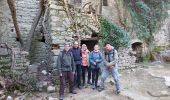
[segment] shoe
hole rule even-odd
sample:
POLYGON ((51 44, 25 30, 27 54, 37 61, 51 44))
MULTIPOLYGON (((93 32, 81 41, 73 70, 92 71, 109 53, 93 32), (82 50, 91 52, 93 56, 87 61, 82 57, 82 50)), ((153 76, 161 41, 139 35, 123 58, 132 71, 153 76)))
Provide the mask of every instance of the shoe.
POLYGON ((82 86, 83 88, 85 85, 85 83, 83 83, 82 86))
POLYGON ((64 96, 62 94, 59 98, 59 100, 64 100, 64 96))
POLYGON ((98 90, 100 92, 104 90, 105 89, 100 87, 98 90))
POLYGON ((120 94, 120 90, 117 90, 116 93, 117 95, 120 94))
POLYGON ((82 89, 82 86, 78 86, 79 89, 82 89))
POLYGON ((92 83, 89 81, 87 81, 87 84, 91 85, 92 83))
POLYGON ((70 91, 71 94, 77 94, 77 92, 75 91, 70 91))
POLYGON ((93 90, 97 88, 96 87, 95 85, 92 85, 92 88, 93 90))

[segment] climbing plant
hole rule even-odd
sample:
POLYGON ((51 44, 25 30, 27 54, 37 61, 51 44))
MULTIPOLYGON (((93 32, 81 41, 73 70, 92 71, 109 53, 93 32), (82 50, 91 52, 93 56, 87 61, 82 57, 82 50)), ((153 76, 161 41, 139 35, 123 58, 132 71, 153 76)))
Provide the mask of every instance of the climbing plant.
POLYGON ((101 28, 101 32, 100 30, 99 35, 101 38, 100 38, 102 43, 107 42, 105 41, 109 41, 115 48, 123 47, 127 47, 129 43, 130 39, 130 38, 127 31, 113 23, 110 22, 106 19, 102 17, 100 19, 101 28))
POLYGON ((133 30, 135 30, 137 34, 138 38, 139 38, 145 41, 148 45, 152 43, 154 34, 160 27, 161 26, 163 21, 164 21, 168 14, 167 13, 167 6, 169 2, 168 0, 124 0, 125 5, 128 7, 131 14, 133 26, 133 30))

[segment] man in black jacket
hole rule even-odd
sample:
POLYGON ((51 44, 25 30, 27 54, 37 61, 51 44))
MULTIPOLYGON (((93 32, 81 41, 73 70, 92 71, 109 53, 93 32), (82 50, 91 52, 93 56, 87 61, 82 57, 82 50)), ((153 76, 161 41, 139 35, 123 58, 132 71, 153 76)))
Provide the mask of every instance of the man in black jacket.
POLYGON ((75 85, 77 85, 80 90, 82 88, 81 83, 81 77, 82 73, 81 75, 82 71, 81 64, 82 60, 81 56, 82 58, 81 49, 79 48, 79 44, 76 40, 73 44, 73 47, 70 51, 72 52, 76 66, 76 69, 75 80, 76 78, 75 82, 76 80, 75 85))
POLYGON ((59 93, 60 99, 58 100, 63 100, 64 98, 64 92, 66 81, 67 78, 69 81, 69 85, 70 93, 75 94, 77 93, 74 91, 74 81, 75 65, 74 59, 72 54, 73 53, 69 51, 70 47, 70 45, 69 44, 65 44, 64 49, 65 50, 61 51, 58 57, 57 62, 57 66, 59 71, 60 77, 60 89, 59 93))

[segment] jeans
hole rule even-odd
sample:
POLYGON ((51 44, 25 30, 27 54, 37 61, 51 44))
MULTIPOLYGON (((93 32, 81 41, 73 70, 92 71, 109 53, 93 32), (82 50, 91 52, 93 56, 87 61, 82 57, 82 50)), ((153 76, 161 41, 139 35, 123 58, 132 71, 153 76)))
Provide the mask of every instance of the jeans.
POLYGON ((105 68, 102 70, 101 80, 100 87, 104 89, 104 82, 107 78, 109 75, 110 71, 111 71, 113 79, 114 79, 117 92, 119 89, 120 91, 120 87, 119 76, 118 69, 115 67, 111 69, 105 68))
POLYGON ((60 87, 59 94, 60 96, 64 96, 64 92, 66 81, 67 80, 69 80, 69 91, 72 92, 74 88, 74 76, 72 72, 70 71, 65 71, 67 72, 62 72, 62 76, 60 76, 60 87))
POLYGON ((97 88, 98 82, 98 80, 100 68, 94 68, 90 69, 92 70, 92 85, 95 85, 97 88))
POLYGON ((82 66, 82 78, 83 84, 85 84, 86 78, 86 72, 88 72, 88 81, 90 81, 91 77, 91 70, 89 66, 82 66))
POLYGON ((79 87, 81 86, 81 81, 82 69, 80 64, 78 64, 77 63, 76 68, 75 81, 74 79, 75 83, 73 83, 79 87))

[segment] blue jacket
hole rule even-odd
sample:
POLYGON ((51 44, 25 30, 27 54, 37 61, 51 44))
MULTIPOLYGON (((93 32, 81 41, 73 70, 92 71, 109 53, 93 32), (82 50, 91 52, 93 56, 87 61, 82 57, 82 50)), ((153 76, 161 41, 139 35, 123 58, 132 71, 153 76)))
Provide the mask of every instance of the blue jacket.
POLYGON ((82 58, 81 49, 79 48, 74 48, 74 47, 69 50, 72 52, 75 63, 76 64, 81 64, 82 58))
POLYGON ((103 53, 99 52, 92 51, 90 54, 90 60, 91 68, 100 68, 101 67, 102 59, 102 54, 103 53), (96 61, 97 59, 97 63, 96 61), (96 64, 95 65, 95 63, 96 63, 96 64))

